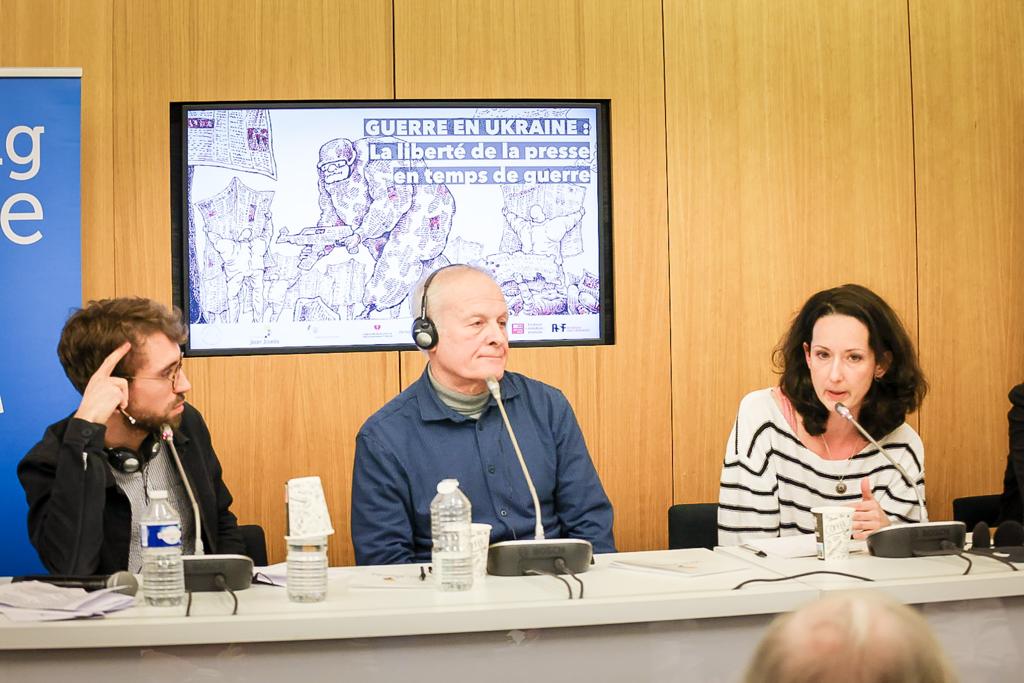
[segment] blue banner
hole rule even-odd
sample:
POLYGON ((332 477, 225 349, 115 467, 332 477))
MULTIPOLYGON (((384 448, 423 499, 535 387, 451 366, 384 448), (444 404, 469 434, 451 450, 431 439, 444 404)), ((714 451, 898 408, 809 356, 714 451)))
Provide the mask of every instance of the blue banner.
POLYGON ((47 70, 31 70, 32 77, 10 76, 17 70, 0 70, 0 315, 0 521, 0 576, 42 572, 42 566, 28 538, 26 498, 15 473, 20 458, 42 437, 46 426, 73 412, 80 398, 65 376, 55 353, 61 329, 71 310, 81 305, 80 133, 81 82, 79 77, 35 77, 47 70))

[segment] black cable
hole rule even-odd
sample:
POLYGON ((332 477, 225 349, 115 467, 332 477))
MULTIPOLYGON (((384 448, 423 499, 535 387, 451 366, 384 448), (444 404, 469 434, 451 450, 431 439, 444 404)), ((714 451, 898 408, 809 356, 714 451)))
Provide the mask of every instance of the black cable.
POLYGON ((961 552, 956 552, 954 554, 967 562, 967 566, 961 575, 965 575, 969 574, 972 568, 973 564, 972 560, 965 553, 961 552))
POLYGON ((570 584, 562 577, 552 572, 533 569, 524 570, 524 574, 531 575, 538 575, 549 576, 562 582, 566 586, 570 600, 574 598, 570 584))
POLYGON ((761 582, 769 583, 796 579, 817 574, 823 574, 836 575, 861 580, 867 582, 874 582, 874 579, 838 571, 826 570, 815 570, 794 575, 765 579, 761 578, 757 579, 752 579, 742 582, 731 589, 737 590, 749 584, 761 582))
POLYGON ((912 554, 916 557, 947 555, 955 555, 967 562, 967 566, 961 575, 965 575, 969 574, 973 566, 973 562, 965 553, 962 548, 951 541, 947 540, 943 540, 939 542, 941 550, 937 551, 916 551, 912 554))
POLYGON ((1014 571, 1019 571, 1019 568, 1010 561, 1006 559, 991 553, 984 553, 971 550, 970 554, 981 557, 987 557, 995 560, 1007 565, 1014 571))
MULTIPOLYGON (((223 574, 218 573, 214 577, 214 582, 220 589, 229 593, 233 600, 233 609, 231 615, 233 616, 237 615, 238 605, 238 599, 236 593, 227 586, 226 580, 223 574)), ((191 590, 187 592, 188 597, 186 609, 186 617, 189 617, 192 604, 193 593, 191 590)))
POLYGON ((584 584, 577 574, 569 568, 563 558, 556 558, 554 562, 556 568, 560 569, 564 573, 570 574, 575 581, 576 581, 580 588, 578 599, 583 599, 584 595, 584 584))
POLYGON ((232 616, 237 615, 238 605, 238 598, 234 591, 229 588, 226 582, 226 580, 223 574, 217 573, 214 578, 215 584, 222 590, 227 591, 231 596, 233 600, 233 607, 232 616))

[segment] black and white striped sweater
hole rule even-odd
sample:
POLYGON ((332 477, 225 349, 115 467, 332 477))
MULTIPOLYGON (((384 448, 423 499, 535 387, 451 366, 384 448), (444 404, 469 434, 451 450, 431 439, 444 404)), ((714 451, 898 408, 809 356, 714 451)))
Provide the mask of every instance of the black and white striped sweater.
MULTIPOLYGON (((768 388, 748 394, 741 402, 738 415, 729 439, 721 475, 718 521, 719 545, 736 545, 751 539, 815 532, 811 507, 855 502, 861 498, 860 479, 868 477, 875 497, 893 523, 916 522, 921 518, 915 494, 896 469, 870 444, 848 460, 833 461, 825 460, 805 447, 793 432, 768 388), (843 478, 847 487, 845 494, 836 493, 836 485, 843 478)), ((924 454, 921 439, 912 427, 904 422, 878 442, 908 472, 924 498, 924 454)))

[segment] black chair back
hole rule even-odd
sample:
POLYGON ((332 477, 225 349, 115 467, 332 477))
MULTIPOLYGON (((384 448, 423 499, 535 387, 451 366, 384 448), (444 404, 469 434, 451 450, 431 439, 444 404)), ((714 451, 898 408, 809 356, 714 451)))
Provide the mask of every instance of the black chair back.
POLYGON ((718 537, 717 524, 717 503, 675 504, 668 511, 669 549, 696 548, 704 548, 713 549, 717 544, 718 537))
POLYGON ((969 533, 978 522, 985 522, 988 526, 993 528, 997 525, 1000 512, 1000 495, 994 494, 958 498, 953 500, 953 520, 964 522, 969 533))
POLYGON ((252 524, 250 525, 239 525, 238 528, 240 532, 246 548, 246 555, 250 557, 253 561, 254 566, 267 566, 267 553, 264 529, 260 525, 252 524))

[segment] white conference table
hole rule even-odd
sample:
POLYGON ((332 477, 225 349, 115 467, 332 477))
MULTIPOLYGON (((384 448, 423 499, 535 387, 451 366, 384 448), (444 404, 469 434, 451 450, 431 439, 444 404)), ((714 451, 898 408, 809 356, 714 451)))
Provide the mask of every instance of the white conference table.
POLYGON ((467 593, 442 593, 429 588, 364 588, 367 584, 409 583, 419 566, 332 568, 327 601, 314 604, 292 604, 281 587, 255 586, 239 593, 239 615, 230 616, 231 599, 223 594, 196 594, 192 617, 185 618, 183 609, 140 606, 97 620, 15 625, 0 616, 0 679, 23 682, 62 680, 219 681, 281 681, 299 675, 303 680, 451 680, 450 665, 491 682, 531 680, 737 680, 767 624, 776 614, 794 609, 828 591, 853 589, 886 590, 902 600, 920 605, 967 680, 1016 681, 1024 667, 1024 577, 993 561, 977 560, 973 576, 960 576, 964 563, 952 557, 915 560, 850 559, 845 569, 878 579, 867 585, 850 579, 815 577, 731 589, 746 579, 778 577, 825 566, 815 560, 772 560, 737 549, 664 551, 598 556, 596 565, 580 577, 586 585, 584 600, 569 600, 565 585, 549 577, 487 577, 467 593), (697 577, 656 574, 613 568, 612 560, 714 563, 732 571, 697 577))

